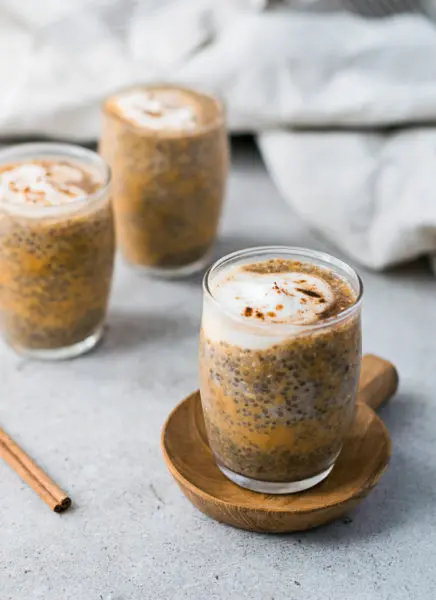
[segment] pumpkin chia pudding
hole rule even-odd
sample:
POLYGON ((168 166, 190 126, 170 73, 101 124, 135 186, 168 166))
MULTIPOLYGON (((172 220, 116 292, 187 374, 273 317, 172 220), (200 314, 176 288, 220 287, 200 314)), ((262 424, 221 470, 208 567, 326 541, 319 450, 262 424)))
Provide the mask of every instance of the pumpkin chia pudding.
POLYGON ((165 277, 184 276, 200 270, 206 264, 216 237, 221 213, 228 167, 228 143, 222 106, 215 98, 191 90, 170 86, 147 86, 127 90, 109 98, 103 106, 103 127, 99 151, 111 166, 117 242, 126 261, 139 270, 165 277))
POLYGON ((361 328, 360 317, 362 286, 358 275, 342 261, 318 252, 295 248, 267 247, 237 252, 218 261, 204 277, 204 303, 199 356, 200 388, 204 415, 210 446, 223 473, 238 485, 263 493, 293 493, 312 487, 328 476, 341 450, 344 439, 353 421, 361 358, 361 328))
POLYGON ((102 336, 112 278, 115 242, 112 211, 109 196, 109 172, 105 163, 96 153, 74 146, 47 143, 18 145, 0 152, 0 312, 2 332, 9 345, 21 354, 42 359, 59 359, 77 356, 93 348, 102 336))

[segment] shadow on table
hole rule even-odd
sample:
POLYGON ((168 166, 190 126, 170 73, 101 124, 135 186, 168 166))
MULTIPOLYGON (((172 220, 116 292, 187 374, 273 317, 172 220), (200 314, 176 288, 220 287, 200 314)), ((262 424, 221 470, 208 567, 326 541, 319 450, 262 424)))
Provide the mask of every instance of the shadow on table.
POLYGON ((378 485, 356 510, 336 522, 309 532, 298 534, 304 543, 324 544, 361 539, 371 538, 409 522, 416 523, 427 519, 429 514, 433 513, 436 499, 436 466, 423 462, 408 452, 407 443, 425 413, 419 398, 400 393, 378 412, 388 428, 393 444, 393 451, 390 466, 378 485))
POLYGON ((436 500, 436 465, 428 464, 414 456, 408 450, 406 442, 417 428, 418 421, 423 418, 424 411, 418 397, 399 393, 389 404, 380 410, 380 414, 390 433, 393 443, 393 452, 390 465, 380 482, 358 508, 333 523, 305 532, 296 532, 292 534, 273 536, 281 539, 285 538, 306 545, 336 545, 361 540, 372 539, 389 531, 403 526, 406 522, 415 523, 426 521, 433 514, 436 500))
POLYGON ((109 315, 106 334, 99 350, 99 354, 110 354, 133 350, 157 340, 166 340, 176 343, 180 340, 197 334, 199 330, 199 324, 186 313, 176 315, 153 313, 148 311, 140 312, 128 312, 112 311, 109 315))

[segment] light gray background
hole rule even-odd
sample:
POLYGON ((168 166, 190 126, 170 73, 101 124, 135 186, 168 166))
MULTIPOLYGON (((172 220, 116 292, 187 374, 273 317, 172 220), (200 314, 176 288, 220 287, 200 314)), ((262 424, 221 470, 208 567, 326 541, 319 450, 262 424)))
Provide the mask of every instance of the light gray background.
MULTIPOLYGON (((312 532, 279 536, 252 534, 215 523, 197 511, 184 498, 165 467, 159 448, 160 429, 171 408, 197 386, 196 350, 201 308, 201 278, 178 283, 141 279, 118 262, 106 340, 94 354, 69 362, 49 364, 24 361, 0 346, 0 422, 72 496, 75 508, 61 517, 50 512, 41 501, 6 465, 0 462, 0 600, 165 600, 170 599, 331 600, 384 600, 433 599, 436 595, 435 551, 436 519, 436 416, 435 412, 436 366, 436 285, 424 261, 383 275, 362 271, 366 290, 364 317, 364 348, 394 361, 401 373, 401 393, 381 412, 394 441, 391 467, 371 496, 348 518, 312 532)), ((218 251, 219 255, 248 246, 283 243, 334 251, 297 219, 274 189, 255 151, 244 144, 237 145, 218 251)))

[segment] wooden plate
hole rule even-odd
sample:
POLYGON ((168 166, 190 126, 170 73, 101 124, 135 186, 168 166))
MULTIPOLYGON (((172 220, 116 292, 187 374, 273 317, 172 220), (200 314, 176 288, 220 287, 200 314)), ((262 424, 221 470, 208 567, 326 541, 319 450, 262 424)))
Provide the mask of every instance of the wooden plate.
POLYGON ((363 359, 355 421, 337 463, 328 478, 314 488, 301 493, 289 495, 268 495, 256 493, 239 487, 226 478, 217 467, 207 440, 199 392, 195 392, 185 399, 173 410, 163 428, 162 435, 162 449, 168 468, 187 498, 202 512, 219 521, 243 529, 260 532, 288 532, 309 529, 333 521, 354 508, 375 486, 386 469, 391 455, 391 441, 385 426, 372 408, 377 408, 395 392, 398 382, 397 370, 391 363, 372 355, 367 355, 363 359))

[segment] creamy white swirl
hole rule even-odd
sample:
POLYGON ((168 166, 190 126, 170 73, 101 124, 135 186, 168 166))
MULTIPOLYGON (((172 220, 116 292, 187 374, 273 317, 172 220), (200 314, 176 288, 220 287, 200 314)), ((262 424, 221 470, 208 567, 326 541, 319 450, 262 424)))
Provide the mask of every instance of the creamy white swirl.
POLYGON ((197 125, 197 115, 194 106, 184 101, 181 95, 175 90, 135 90, 120 96, 115 100, 114 104, 120 115, 131 121, 138 126, 154 130, 193 130, 197 125))
POLYGON ((212 295, 228 310, 236 315, 242 316, 248 321, 260 321, 273 324, 282 324, 305 325, 317 322, 332 305, 334 301, 334 295, 331 287, 325 280, 310 274, 297 272, 283 273, 264 273, 250 272, 237 268, 228 274, 213 281, 212 295))
POLYGON ((83 171, 78 167, 61 163, 29 163, 19 164, 0 172, 0 200, 13 204, 20 205, 56 206, 70 203, 85 195, 84 189, 79 185, 83 178, 83 171))
POLYGON ((283 342, 291 336, 301 334, 301 326, 315 324, 325 318, 325 314, 335 302, 334 292, 328 281, 316 275, 300 272, 262 273, 245 270, 243 266, 237 266, 215 275, 209 283, 211 293, 218 305, 206 297, 204 303, 202 325, 205 334, 211 339, 217 342, 224 342, 247 349, 264 349, 283 342), (228 314, 233 315, 236 319, 230 318, 228 314))

